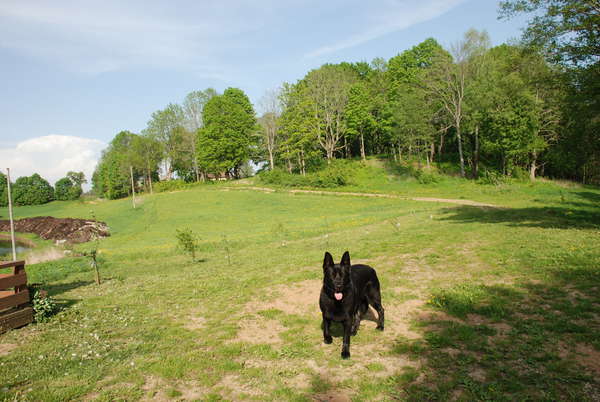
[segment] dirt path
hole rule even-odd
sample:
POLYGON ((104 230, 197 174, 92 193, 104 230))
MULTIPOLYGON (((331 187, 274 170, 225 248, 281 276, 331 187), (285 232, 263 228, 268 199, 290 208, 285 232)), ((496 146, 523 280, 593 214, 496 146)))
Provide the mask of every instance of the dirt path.
MULTIPOLYGON (((292 194, 301 193, 327 195, 342 196, 356 196, 363 197, 384 198, 408 200, 428 202, 435 202, 482 207, 497 208, 501 208, 501 207, 493 204, 483 203, 475 201, 462 199, 450 199, 427 197, 407 197, 390 194, 371 193, 349 192, 340 192, 316 190, 311 190, 294 189, 290 190, 280 190, 292 194)), ((241 186, 237 187, 229 186, 224 188, 225 191, 232 190, 243 190, 260 191, 270 193, 277 191, 271 188, 250 186, 241 186)))

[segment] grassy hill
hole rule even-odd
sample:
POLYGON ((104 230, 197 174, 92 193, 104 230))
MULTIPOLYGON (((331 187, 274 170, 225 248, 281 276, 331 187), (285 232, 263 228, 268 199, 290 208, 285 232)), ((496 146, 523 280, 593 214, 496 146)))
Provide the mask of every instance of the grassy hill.
MULTIPOLYGON (((432 197, 435 201, 328 194, 292 193, 279 185, 274 192, 250 190, 260 182, 225 183, 199 186, 184 191, 144 195, 134 211, 130 200, 52 203, 42 206, 16 208, 15 216, 95 217, 109 224, 112 236, 99 242, 102 285, 93 284, 93 272, 83 256, 27 266, 30 282, 42 283, 63 309, 51 319, 0 336, 1 399, 50 400, 180 399, 191 400, 325 400, 333 396, 358 400, 491 399, 596 399, 600 397, 600 195, 599 189, 549 182, 485 185, 445 176, 427 185, 394 168, 374 162, 356 169, 347 183, 329 191, 391 194, 407 198, 432 197), (337 327, 333 345, 323 345, 318 306, 323 254, 328 249, 337 261, 349 249, 353 261, 373 265, 381 279, 387 323, 384 333, 375 330, 375 323, 366 319, 352 341, 350 361, 340 360, 341 332, 337 327), (175 230, 189 227, 202 239, 198 262, 176 250, 175 230), (479 201, 498 207, 477 207, 446 202, 442 199, 479 201)), ((74 251, 90 250, 91 244, 81 244, 74 251)))

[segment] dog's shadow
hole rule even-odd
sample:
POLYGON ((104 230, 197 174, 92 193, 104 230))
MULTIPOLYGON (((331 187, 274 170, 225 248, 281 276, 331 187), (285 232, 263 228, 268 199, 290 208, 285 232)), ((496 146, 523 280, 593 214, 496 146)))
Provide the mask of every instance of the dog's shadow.
MULTIPOLYGON (((331 337, 342 338, 344 334, 343 326, 341 322, 335 322, 335 321, 331 323, 330 330, 331 337)), ((377 323, 378 321, 376 313, 370 305, 369 308, 365 314, 361 318, 361 322, 366 320, 372 322, 377 323)), ((321 322, 321 329, 323 329, 323 325, 321 322)))

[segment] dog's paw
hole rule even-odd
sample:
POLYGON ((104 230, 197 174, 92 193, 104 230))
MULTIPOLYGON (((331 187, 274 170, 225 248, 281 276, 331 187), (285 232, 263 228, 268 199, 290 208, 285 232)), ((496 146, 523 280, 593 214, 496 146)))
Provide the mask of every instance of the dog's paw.
POLYGON ((382 331, 384 331, 384 326, 382 325, 378 326, 377 325, 376 329, 382 331))
POLYGON ((332 337, 330 336, 324 338, 324 343, 327 344, 331 344, 332 342, 332 337))
POLYGON ((342 359, 346 359, 350 358, 350 354, 349 350, 342 350, 341 355, 342 359))

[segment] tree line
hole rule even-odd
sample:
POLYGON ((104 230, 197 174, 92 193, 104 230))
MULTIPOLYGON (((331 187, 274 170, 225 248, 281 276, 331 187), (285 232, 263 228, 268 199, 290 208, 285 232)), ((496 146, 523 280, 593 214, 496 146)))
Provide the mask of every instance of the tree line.
MULTIPOLYGON (((30 176, 19 177, 13 184, 11 181, 11 190, 12 200, 15 206, 38 205, 43 204, 55 200, 61 200, 63 201, 79 199, 83 192, 82 185, 87 183, 83 172, 79 172, 69 171, 65 177, 58 180, 53 188, 43 177, 36 173, 30 176)), ((6 207, 8 204, 8 187, 7 176, 0 172, 0 207, 6 207)))
POLYGON ((216 177, 240 177, 248 161, 263 162, 266 169, 278 169, 302 175, 326 165, 336 158, 365 158, 370 155, 386 155, 397 161, 430 167, 442 161, 456 164, 459 176, 477 179, 484 171, 535 179, 537 175, 578 180, 587 183, 600 183, 600 122, 599 3, 595 0, 507 0, 500 3, 500 17, 509 18, 520 13, 535 13, 519 43, 507 43, 492 47, 487 32, 468 30, 460 41, 444 49, 433 37, 387 60, 378 57, 371 62, 327 64, 310 71, 296 83, 283 83, 280 88, 266 92, 259 102, 261 116, 255 119, 254 108, 242 90, 230 87, 220 95, 213 89, 191 92, 180 105, 174 103, 152 114, 147 126, 139 135, 125 131, 118 134, 105 151, 92 179, 95 192, 110 199, 128 195, 131 181, 151 192, 160 167, 165 180, 199 181, 216 177))

